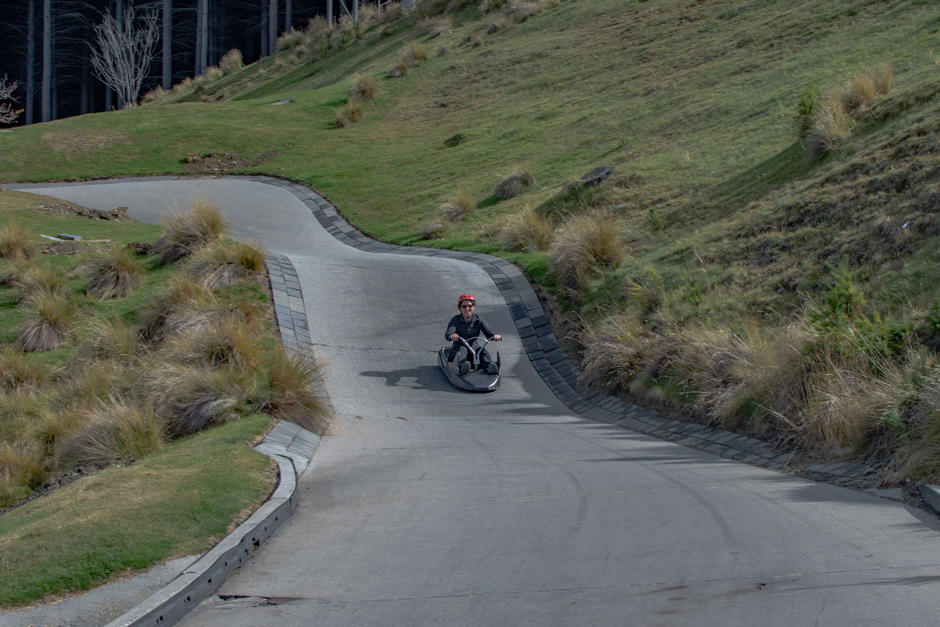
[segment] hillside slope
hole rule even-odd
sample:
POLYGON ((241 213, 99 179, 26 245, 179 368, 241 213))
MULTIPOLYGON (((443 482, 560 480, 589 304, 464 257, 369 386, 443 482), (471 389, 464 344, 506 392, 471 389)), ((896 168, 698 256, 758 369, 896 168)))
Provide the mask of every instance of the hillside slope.
POLYGON ((273 174, 311 185, 332 199, 348 218, 369 234, 384 240, 494 252, 518 261, 561 302, 574 349, 581 351, 586 383, 650 402, 666 402, 704 420, 803 445, 808 452, 881 461, 898 477, 939 478, 940 428, 937 354, 940 320, 937 282, 940 191, 940 70, 934 49, 940 29, 940 9, 928 1, 686 1, 423 2, 413 14, 376 16, 356 32, 346 27, 285 42, 278 56, 218 79, 197 81, 165 97, 165 104, 29 127, 1 137, 0 181, 209 171, 273 174), (890 85, 851 107, 844 128, 831 130, 825 150, 810 155, 793 119, 824 113, 829 91, 847 92, 874 68, 889 63, 890 85), (358 73, 375 77, 379 93, 361 104, 361 120, 336 128, 337 111, 350 105, 348 91, 358 73), (494 185, 515 170, 528 172, 536 182, 509 200, 495 198, 494 185), (600 165, 615 168, 613 176, 597 187, 563 186, 600 165), (404 75, 393 79, 389 71, 402 63, 404 75))

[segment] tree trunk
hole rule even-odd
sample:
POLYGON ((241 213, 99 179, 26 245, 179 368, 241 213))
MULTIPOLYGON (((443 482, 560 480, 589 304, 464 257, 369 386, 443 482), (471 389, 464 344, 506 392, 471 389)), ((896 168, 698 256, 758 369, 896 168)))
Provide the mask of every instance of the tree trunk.
POLYGON ((35 96, 35 82, 34 78, 35 56, 35 4, 34 0, 28 0, 27 50, 26 69, 26 92, 25 115, 25 124, 29 125, 34 122, 35 96))
POLYGON ((43 0, 43 58, 41 92, 41 122, 48 122, 51 118, 51 104, 52 70, 53 59, 52 56, 52 21, 51 0, 43 0))
POLYGON ((268 28, 269 50, 272 55, 276 52, 278 12, 278 5, 277 0, 269 0, 268 15, 268 28))
POLYGON ((208 0, 197 0, 197 7, 196 51, 195 67, 194 70, 195 75, 200 75, 204 73, 207 67, 208 35, 208 0))
POLYGON ((169 91, 172 87, 172 0, 163 0, 162 7, 162 88, 169 91))
POLYGON ((261 58, 268 56, 270 53, 268 43, 269 43, 268 28, 268 20, 269 14, 266 5, 266 0, 262 0, 261 5, 261 21, 260 36, 261 58))
POLYGON ((286 0, 285 5, 285 14, 284 31, 282 31, 286 33, 291 31, 292 25, 292 0, 286 0))

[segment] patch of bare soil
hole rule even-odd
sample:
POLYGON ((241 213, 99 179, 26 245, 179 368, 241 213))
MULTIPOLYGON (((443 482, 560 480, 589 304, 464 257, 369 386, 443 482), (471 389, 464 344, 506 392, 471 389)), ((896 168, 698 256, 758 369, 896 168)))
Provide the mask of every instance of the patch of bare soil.
POLYGON ((182 170, 184 174, 224 174, 244 170, 249 167, 261 164, 277 155, 277 151, 268 151, 253 159, 246 159, 235 154, 225 153, 212 153, 202 154, 194 153, 187 155, 182 170))
POLYGON ((94 209, 68 203, 56 203, 52 204, 41 204, 36 207, 32 207, 32 210, 42 213, 53 215, 74 215, 94 219, 118 221, 130 219, 128 215, 128 207, 123 206, 110 210, 102 210, 94 209))

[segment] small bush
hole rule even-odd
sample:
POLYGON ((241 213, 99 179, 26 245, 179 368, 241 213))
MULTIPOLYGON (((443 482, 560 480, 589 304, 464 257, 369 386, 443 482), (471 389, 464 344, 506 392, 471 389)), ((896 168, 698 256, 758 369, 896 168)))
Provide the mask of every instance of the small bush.
POLYGON ((218 67, 222 70, 223 74, 230 74, 242 68, 244 64, 242 52, 238 48, 233 48, 224 54, 219 61, 218 67))
POLYGON ((238 317, 226 316, 212 320, 203 327, 176 335, 168 339, 160 351, 159 356, 168 362, 176 364, 183 364, 210 369, 226 366, 232 366, 244 371, 256 370, 263 360, 264 350, 254 329, 238 317))
POLYGON ((427 60, 428 56, 426 47, 423 43, 415 41, 411 41, 404 46, 399 56, 399 60, 410 68, 419 62, 427 60))
POLYGON ((124 297, 130 294, 140 285, 142 270, 132 251, 124 247, 112 246, 92 248, 80 263, 81 271, 89 282, 86 289, 88 295, 99 300, 105 300, 124 297))
POLYGON ((499 234, 500 245, 507 250, 518 250, 531 252, 549 249, 554 233, 554 223, 538 215, 531 206, 527 205, 522 211, 506 218, 501 227, 499 234))
POLYGON ((148 365, 144 386, 147 400, 157 407, 159 415, 165 417, 167 432, 171 438, 197 432, 213 425, 221 424, 235 417, 234 409, 246 395, 242 378, 230 368, 220 368, 212 370, 184 365, 160 362, 148 365))
POLYGON ((347 92, 347 100, 350 102, 366 102, 372 100, 378 95, 379 91, 378 83, 372 75, 368 74, 357 74, 354 78, 347 92))
POLYGON ((66 280, 62 273, 53 268, 32 263, 20 263, 18 272, 12 280, 12 285, 20 291, 20 304, 27 307, 32 305, 36 296, 46 294, 63 295, 66 285, 66 280))
POLYGON ((333 414, 329 401, 318 391, 323 389, 320 371, 314 363, 298 355, 288 355, 282 346, 278 345, 268 371, 268 395, 263 406, 263 410, 272 413, 275 417, 292 422, 315 433, 322 435, 328 431, 333 414))
POLYGON ((8 506, 27 496, 45 480, 46 474, 43 451, 35 444, 14 444, 0 441, 0 506, 8 506))
POLYGON ((476 201, 470 193, 460 189, 439 205, 442 218, 446 221, 451 222, 457 222, 462 220, 476 207, 476 201))
POLYGON ((215 317, 221 314, 221 305, 218 299, 199 282, 187 276, 180 276, 171 280, 166 286, 140 313, 140 335, 144 340, 156 343, 166 338, 194 328, 203 328, 215 317))
POLYGON ((165 102, 172 93, 161 86, 157 86, 145 93, 140 102, 145 105, 150 104, 157 104, 165 102))
POLYGON ((79 361, 86 363, 93 363, 106 360, 115 360, 127 363, 133 360, 138 351, 137 336, 138 332, 136 327, 129 324, 120 319, 111 320, 95 317, 86 321, 76 332, 79 339, 76 352, 76 356, 79 361))
POLYGON ((791 116, 797 128, 798 135, 801 139, 804 138, 813 125, 814 116, 821 102, 821 95, 816 87, 812 86, 801 94, 797 104, 791 116))
POLYGON ((66 465, 104 464, 118 462, 126 463, 137 460, 162 448, 164 440, 165 425, 156 414, 152 406, 131 404, 119 399, 111 398, 96 405, 82 427, 65 439, 61 446, 61 457, 66 465))
POLYGON ((32 311, 23 323, 15 345, 25 351, 42 351, 55 349, 67 339, 68 331, 73 322, 75 315, 72 307, 65 298, 49 293, 35 295, 32 300, 32 311))
POLYGON ((343 128, 348 126, 361 120, 363 116, 363 109, 362 102, 357 101, 347 103, 342 109, 336 111, 335 115, 334 124, 335 128, 343 128))
POLYGON ((221 211, 217 208, 202 202, 196 202, 189 214, 175 213, 166 220, 165 231, 155 243, 155 252, 159 255, 157 263, 163 265, 175 262, 191 254, 200 248, 213 242, 220 237, 228 230, 221 211))
POLYGON ((218 241, 214 244, 203 248, 192 255, 187 262, 186 266, 190 276, 199 281, 209 290, 214 290, 231 285, 248 276, 256 276, 265 271, 264 253, 260 248, 239 242, 235 243, 218 241))
POLYGON ((303 40, 303 32, 292 28, 287 32, 282 34, 277 38, 276 49, 279 52, 294 48, 302 44, 303 40))
POLYGON ((582 356, 580 382, 592 389, 599 389, 612 393, 623 392, 628 390, 633 379, 641 372, 650 356, 645 349, 650 343, 650 335, 643 332, 642 327, 628 316, 622 314, 609 317, 599 323, 586 328, 581 338, 584 349, 582 356))
POLYGON ((601 267, 616 264, 624 257, 624 245, 616 224, 612 222, 610 215, 601 212, 573 217, 558 230, 550 250, 550 268, 554 276, 564 285, 571 287, 583 286, 598 274, 601 267))
POLYGON ((527 169, 522 169, 510 173, 502 178, 497 184, 493 193, 494 197, 503 200, 509 199, 519 195, 535 183, 535 179, 527 169))
POLYGON ((811 127, 807 134, 805 144, 811 157, 817 158, 833 150, 852 134, 854 126, 854 122, 847 112, 841 97, 831 95, 814 113, 811 127))
POLYGON ((33 390, 41 386, 47 379, 46 369, 35 361, 30 359, 20 351, 10 346, 0 347, 0 390, 8 391, 27 390, 33 390))
POLYGON ((6 222, 0 226, 0 258, 19 258, 30 259, 38 252, 38 246, 20 226, 11 222, 6 222))

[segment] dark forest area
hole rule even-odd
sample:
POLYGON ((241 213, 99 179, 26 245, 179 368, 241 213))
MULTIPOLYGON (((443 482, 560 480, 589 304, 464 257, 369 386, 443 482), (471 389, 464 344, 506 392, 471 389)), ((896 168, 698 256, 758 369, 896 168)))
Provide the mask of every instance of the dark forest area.
POLYGON ((314 16, 331 14, 334 20, 354 9, 355 0, 167 0, 0 0, 0 79, 6 78, 6 85, 17 84, 7 105, 22 112, 12 124, 19 125, 52 120, 120 107, 119 98, 96 76, 92 61, 96 25, 101 24, 105 15, 122 15, 130 6, 139 20, 151 14, 155 17, 157 38, 151 62, 140 91, 141 95, 158 85, 167 89, 185 78, 199 75, 231 49, 239 49, 246 64, 275 52, 277 36, 292 29, 304 29, 314 16))

